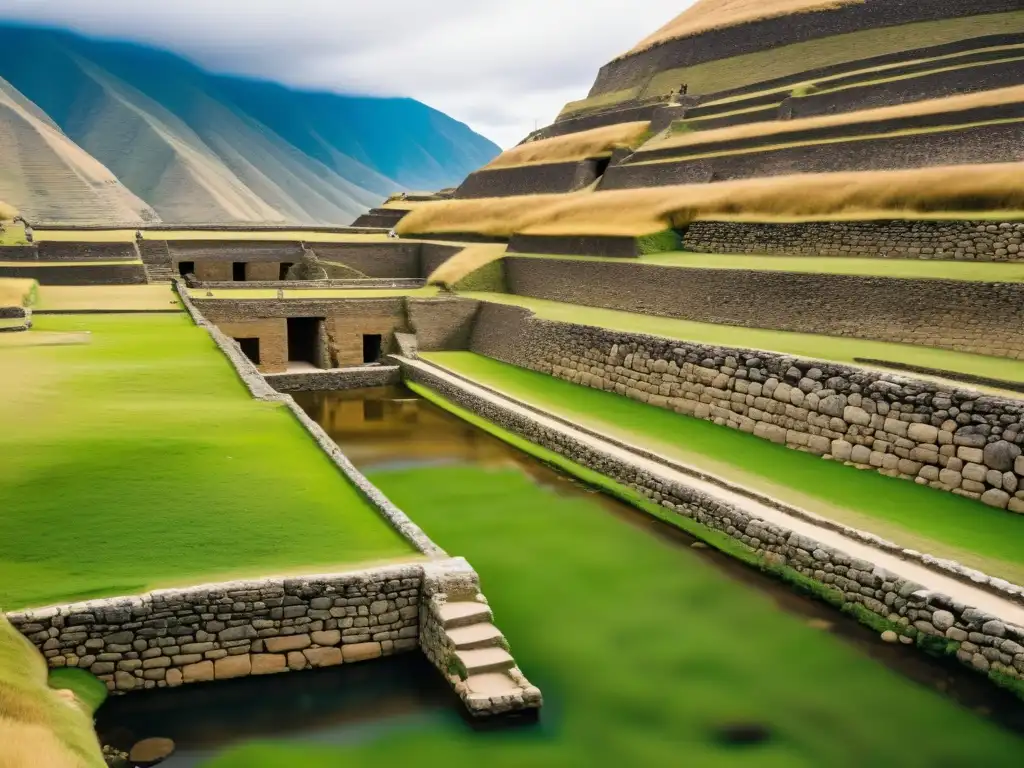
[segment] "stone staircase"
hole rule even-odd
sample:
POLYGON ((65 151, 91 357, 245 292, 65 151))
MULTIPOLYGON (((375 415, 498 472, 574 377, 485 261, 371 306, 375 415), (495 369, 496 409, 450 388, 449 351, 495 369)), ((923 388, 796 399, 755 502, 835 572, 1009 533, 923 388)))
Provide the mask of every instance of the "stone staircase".
POLYGON ((500 630, 495 626, 493 614, 484 596, 480 593, 478 576, 462 557, 432 563, 425 567, 424 592, 420 607, 420 646, 428 658, 445 676, 472 716, 480 717, 537 711, 542 705, 542 692, 527 680, 518 667, 500 630))
POLYGON ((143 264, 148 283, 169 282, 174 275, 172 263, 166 241, 156 241, 144 240, 141 244, 137 244, 137 249, 143 264))

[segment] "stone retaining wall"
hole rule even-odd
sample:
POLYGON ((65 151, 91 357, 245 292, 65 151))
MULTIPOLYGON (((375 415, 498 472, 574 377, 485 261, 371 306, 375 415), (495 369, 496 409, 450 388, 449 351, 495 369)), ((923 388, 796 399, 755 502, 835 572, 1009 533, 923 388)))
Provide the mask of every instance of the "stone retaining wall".
POLYGON ((140 259, 140 254, 133 241, 119 242, 61 241, 52 241, 42 240, 37 243, 39 261, 105 261, 122 260, 131 261, 140 259))
POLYGON ((493 169, 483 169, 470 174, 456 192, 455 199, 515 196, 529 194, 551 194, 572 192, 588 186, 599 178, 599 159, 590 159, 579 161, 539 164, 493 169))
POLYGON ((834 590, 845 604, 859 605, 890 623, 903 634, 943 638, 952 643, 958 660, 978 671, 1018 679, 1024 678, 1024 629, 903 578, 868 561, 852 558, 840 551, 775 524, 760 519, 686 485, 663 482, 629 464, 555 430, 542 426, 530 417, 510 411, 418 368, 406 367, 407 378, 432 389, 450 401, 522 437, 635 490, 662 507, 736 539, 758 556, 768 569, 789 568, 834 590))
POLYGON ((315 290, 332 289, 388 289, 392 288, 415 289, 425 286, 425 280, 421 278, 355 278, 353 279, 333 279, 302 281, 298 280, 272 280, 262 281, 248 280, 243 283, 236 281, 191 281, 188 286, 200 289, 257 289, 261 288, 294 290, 299 289, 311 289, 315 290))
POLYGON ((616 261, 580 261, 507 256, 504 260, 507 283, 512 293, 549 300, 719 324, 913 344, 1014 359, 1024 359, 1024 283, 991 283, 933 279, 909 279, 820 273, 671 267, 616 261))
POLYGON ((406 299, 406 307, 410 326, 416 335, 418 349, 425 351, 446 350, 461 350, 468 349, 473 323, 479 303, 473 300, 458 298, 442 298, 438 299, 406 299))
POLYGON ((7 615, 12 624, 36 644, 53 667, 75 667, 87 669, 118 692, 338 665, 417 649, 418 645, 418 609, 422 578, 422 565, 404 565, 351 573, 239 582, 156 591, 138 596, 98 600, 7 615))
POLYGON ((1010 261, 1024 260, 1024 221, 877 220, 873 221, 852 221, 781 223, 757 223, 710 221, 697 221, 688 226, 683 238, 683 250, 701 253, 729 253, 951 260, 1010 261))
POLYGON ((520 308, 482 303, 474 330, 470 350, 502 361, 736 429, 791 448, 982 501, 989 506, 1024 514, 1024 400, 988 396, 973 390, 864 369, 747 349, 718 347, 538 319, 520 308))
POLYGON ((332 391, 384 386, 401 382, 400 369, 396 366, 369 366, 362 367, 327 370, 291 374, 287 373, 265 375, 266 381, 278 392, 323 391, 332 391))
POLYGON ((74 286, 103 284, 108 285, 145 284, 147 281, 143 265, 139 263, 113 264, 93 264, 42 266, 28 262, 14 266, 0 266, 0 277, 29 278, 37 280, 41 285, 61 285, 74 286))

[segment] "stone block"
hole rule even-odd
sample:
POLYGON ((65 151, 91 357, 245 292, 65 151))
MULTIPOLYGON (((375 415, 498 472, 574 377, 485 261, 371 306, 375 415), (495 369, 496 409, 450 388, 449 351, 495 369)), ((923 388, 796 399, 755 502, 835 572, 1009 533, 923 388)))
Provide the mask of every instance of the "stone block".
POLYGON ((196 682, 211 681, 215 679, 214 662, 210 661, 203 661, 196 664, 189 665, 181 669, 184 682, 196 682))
POLYGON ((999 440, 985 446, 983 452, 984 464, 991 468, 1001 472, 1012 470, 1018 457, 1022 455, 1021 449, 1016 445, 1005 440, 999 440))
POLYGON ((860 407, 848 405, 844 408, 843 415, 843 420, 850 424, 861 426, 869 426, 871 422, 871 418, 869 413, 860 407))
POLYGON ((247 653, 242 655, 230 656, 213 661, 215 677, 218 680, 249 676, 252 670, 250 657, 247 653))
POLYGON ((310 648, 303 651, 305 657, 313 667, 322 667, 335 666, 343 663, 343 654, 341 648, 331 647, 325 647, 323 648, 310 648))
POLYGON ((307 661, 303 653, 296 651, 287 652, 287 660, 288 668, 293 671, 300 671, 306 669, 307 665, 307 661))
POLYGON ((967 463, 961 471, 962 475, 965 479, 980 483, 985 483, 988 471, 984 465, 973 463, 967 463))
POLYGON ((852 444, 844 440, 834 440, 831 445, 831 451, 834 458, 839 461, 848 461, 851 459, 853 448, 852 444))
POLYGON ((275 637, 268 638, 264 641, 266 651, 273 653, 277 653, 301 650, 309 647, 312 643, 310 635, 306 634, 275 637))
POLYGON ((957 450, 957 457, 968 463, 981 464, 984 460, 984 453, 982 449, 978 448, 963 446, 959 446, 957 450))
POLYGON ((990 489, 982 494, 981 499, 982 503, 992 507, 1006 509, 1011 499, 1010 495, 1004 491, 999 489, 990 489))
POLYGON ((345 645, 341 648, 344 662, 351 662, 371 659, 380 657, 382 654, 382 649, 379 642, 366 642, 355 644, 345 645))
POLYGON ((315 645, 324 646, 336 646, 340 644, 341 640, 341 632, 337 630, 329 630, 310 633, 312 641, 315 645))
POLYGON ((166 671, 165 680, 166 684, 171 687, 175 687, 180 686, 183 682, 183 675, 181 670, 173 668, 166 671))
POLYGON ((918 443, 934 444, 937 443, 939 429, 928 424, 918 423, 911 423, 908 428, 907 433, 907 438, 918 443))
POLYGON ((251 675, 271 674, 284 672, 287 668, 285 655, 271 654, 253 654, 250 656, 251 664, 251 675))

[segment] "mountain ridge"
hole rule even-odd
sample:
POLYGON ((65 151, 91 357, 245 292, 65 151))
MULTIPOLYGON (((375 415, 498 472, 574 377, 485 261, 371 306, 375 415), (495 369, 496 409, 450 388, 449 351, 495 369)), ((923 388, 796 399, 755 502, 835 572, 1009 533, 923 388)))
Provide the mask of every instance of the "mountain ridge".
MULTIPOLYGON (((273 222, 303 224, 345 224, 394 191, 451 186, 499 153, 499 148, 458 121, 413 99, 349 96, 296 89, 272 82, 212 73, 173 53, 131 43, 90 38, 55 29, 0 23, 0 76, 75 143, 108 169, 126 188, 126 192, 144 200, 165 221, 178 223, 225 222, 273 222)), ((34 205, 31 199, 18 199, 7 184, 9 201, 32 217, 34 205)))

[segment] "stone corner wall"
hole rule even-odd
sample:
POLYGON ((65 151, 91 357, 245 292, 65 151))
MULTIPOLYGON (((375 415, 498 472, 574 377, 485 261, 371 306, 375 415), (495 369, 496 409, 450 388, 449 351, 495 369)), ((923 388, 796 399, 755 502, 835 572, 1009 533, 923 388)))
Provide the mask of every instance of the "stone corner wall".
POLYGON ((76 667, 89 670, 116 693, 177 686, 184 684, 339 665, 416 649, 419 630, 418 608, 423 567, 413 564, 347 573, 259 580, 161 590, 134 596, 98 600, 6 614, 11 623, 41 649, 51 667, 76 667))
POLYGON ((689 225, 683 239, 684 250, 702 253, 775 254, 947 260, 1008 261, 1024 260, 1024 221, 991 222, 981 221, 902 220, 782 223, 758 223, 715 221, 696 221, 689 225))
POLYGON ((468 349, 473 323, 479 303, 474 300, 463 298, 445 298, 418 299, 410 298, 405 301, 410 324, 416 335, 418 348, 425 351, 468 349))

